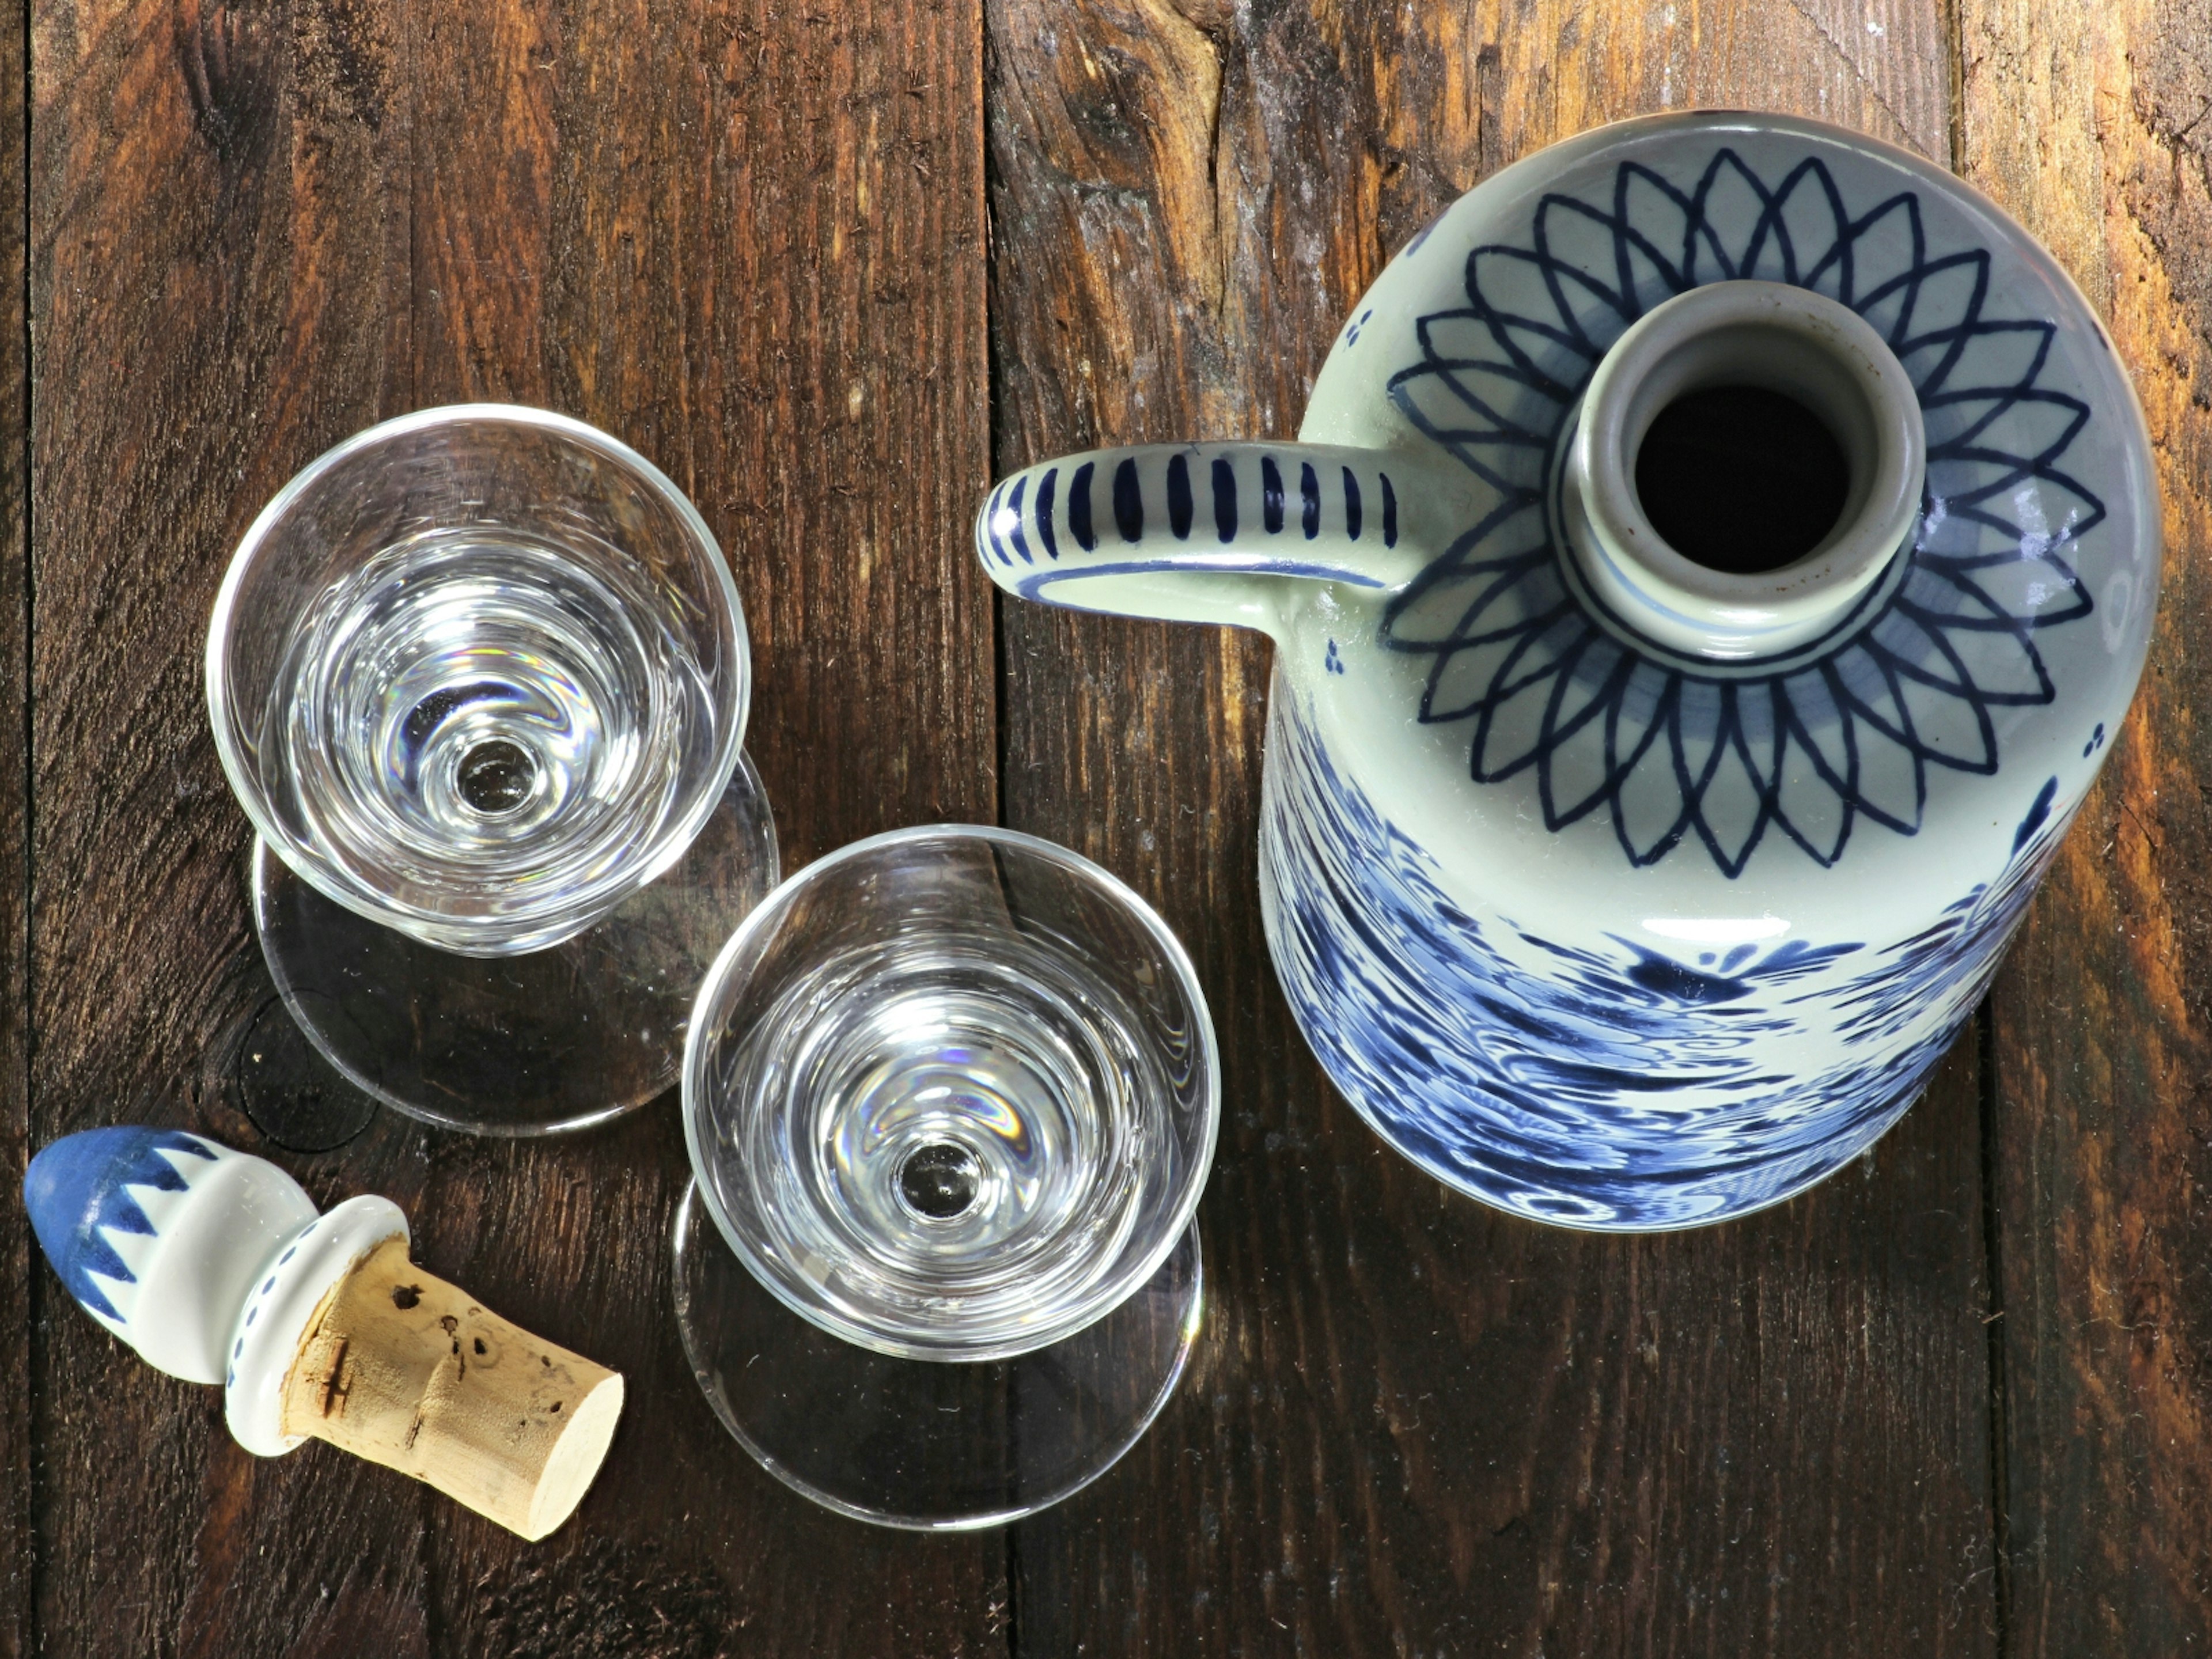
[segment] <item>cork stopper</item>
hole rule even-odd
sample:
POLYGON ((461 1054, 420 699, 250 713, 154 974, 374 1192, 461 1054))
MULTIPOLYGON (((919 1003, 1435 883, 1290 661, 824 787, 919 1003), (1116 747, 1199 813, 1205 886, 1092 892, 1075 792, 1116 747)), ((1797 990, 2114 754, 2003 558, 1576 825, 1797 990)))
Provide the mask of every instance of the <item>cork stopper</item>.
POLYGON ((393 1237, 362 1258, 326 1294, 310 1318, 282 1390, 283 1429, 287 1435, 310 1435, 415 1477, 531 1540, 546 1536, 571 1515, 603 1462, 621 1408, 624 1386, 619 1375, 520 1329, 410 1261, 406 1238, 393 1237))

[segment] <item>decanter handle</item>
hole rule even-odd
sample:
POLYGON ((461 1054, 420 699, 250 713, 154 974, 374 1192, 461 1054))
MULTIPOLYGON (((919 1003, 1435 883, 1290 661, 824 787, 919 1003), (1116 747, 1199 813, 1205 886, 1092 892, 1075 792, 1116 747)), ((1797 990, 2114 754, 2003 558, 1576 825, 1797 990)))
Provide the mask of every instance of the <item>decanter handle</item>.
POLYGON ((1471 486, 1421 456, 1360 447, 1245 442, 1224 444, 1141 446, 1085 452, 1038 464, 1000 481, 978 512, 975 539, 986 570, 1000 586, 1027 599, 1097 612, 1251 627, 1274 633, 1292 584, 1329 581, 1379 597, 1402 588, 1467 525, 1471 486))

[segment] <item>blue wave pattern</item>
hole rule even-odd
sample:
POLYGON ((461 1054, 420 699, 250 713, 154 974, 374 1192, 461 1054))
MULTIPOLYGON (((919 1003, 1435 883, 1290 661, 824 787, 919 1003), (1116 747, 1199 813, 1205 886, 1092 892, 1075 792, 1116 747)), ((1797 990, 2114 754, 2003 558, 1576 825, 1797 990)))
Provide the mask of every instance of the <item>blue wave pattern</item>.
POLYGON ((1615 937, 1601 951, 1559 945, 1463 909, 1443 890, 1433 860, 1333 766, 1288 685, 1279 675, 1272 698, 1261 864, 1265 920, 1279 977, 1306 1038, 1339 1087, 1384 1139, 1439 1179, 1508 1211, 1546 1223, 1613 1230, 1664 1229, 1729 1217, 1787 1198, 1863 1152, 1903 1114, 1980 997, 2065 829, 2051 780, 2018 830, 1999 877, 1963 896, 1924 931, 1892 947, 1784 940, 1680 961, 1615 937), (1788 1059, 1816 1046, 1842 1057, 1808 1075, 1788 1059))
POLYGON ((1419 360, 1392 378, 1391 397, 1407 419, 1498 493, 1498 504, 1390 604, 1382 633, 1390 648, 1433 659, 1419 708, 1423 722, 1469 724, 1468 769, 1480 784, 1534 773, 1546 824, 1556 831, 1596 813, 1609 816, 1620 853, 1641 867, 1694 842, 1731 878, 1771 836, 1785 838, 1820 866, 1836 864, 1862 819, 1909 836, 1922 826, 1931 768, 1987 776, 2000 766, 1995 711, 2054 700, 2037 632, 2088 616, 2093 602, 2071 562, 2074 544, 2107 515, 2105 504, 2063 464, 2091 408, 2048 374, 2056 325, 1992 314, 1990 250, 1932 248, 1919 195, 1908 189, 1854 205, 1821 157, 1809 155, 1771 182, 1727 147, 1679 181, 1637 161, 1619 165, 1603 199, 1545 194, 1522 242, 1476 246, 1467 257, 1464 305, 1419 319, 1419 360), (1722 669, 1638 645, 1572 581, 1555 495, 1558 459, 1583 390, 1610 343, 1652 307, 1702 283, 1747 276, 1807 287, 1853 308, 1887 341, 1914 383, 1929 439, 1923 515, 1909 560, 1827 639, 1772 659, 1722 669))

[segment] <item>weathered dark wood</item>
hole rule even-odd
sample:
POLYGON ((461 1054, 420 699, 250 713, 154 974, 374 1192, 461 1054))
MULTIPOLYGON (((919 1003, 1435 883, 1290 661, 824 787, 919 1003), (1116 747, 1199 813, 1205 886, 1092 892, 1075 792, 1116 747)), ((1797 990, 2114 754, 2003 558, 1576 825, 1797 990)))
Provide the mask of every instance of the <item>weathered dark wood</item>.
MULTIPOLYGON (((989 601, 959 526, 987 467, 975 15, 963 7, 578 4, 539 9, 451 7, 413 26, 416 400, 502 395, 567 409, 638 442, 697 500, 729 553, 746 601, 757 683, 751 737, 793 866, 859 836, 907 821, 995 812, 989 601)), ((623 1366, 634 1392, 617 1452, 573 1528, 532 1558, 475 1518, 443 1509, 429 1521, 441 1651, 495 1653, 515 1646, 532 1583, 597 1580, 599 1596, 632 1609, 629 1635, 590 1652, 692 1651, 721 1608, 762 1651, 988 1650, 1004 1561, 994 1539, 915 1540, 852 1527, 790 1494, 751 1465, 708 1413, 676 1340, 666 1262, 671 1215, 688 1171, 673 1109, 656 1108, 596 1144, 452 1149, 425 1185, 433 1258, 522 1322, 569 1320, 623 1366), (648 1636, 659 1607, 675 1624, 648 1636)))
MULTIPOLYGON (((27 153, 23 141, 27 80, 26 8, 0 27, 0 682, 9 691, 0 702, 0 1190, 18 1191, 29 1147, 27 888, 32 799, 28 744, 28 381, 27 262, 27 153)), ((34 1538, 31 1510, 32 1431, 30 1366, 20 1361, 7 1367, 0 1389, 0 1659, 14 1659, 32 1650, 34 1538)), ((27 1229, 15 1225, 0 1236, 0 1330, 16 1335, 21 1353, 31 1340, 33 1261, 27 1229)))
MULTIPOLYGON (((266 997, 242 902, 243 830, 207 739, 198 641, 227 551, 249 516, 303 458, 377 414, 385 330, 383 216, 361 201, 391 137, 302 96, 298 36, 323 18, 204 4, 37 8, 33 40, 32 297, 35 372, 32 755, 37 806, 32 848, 33 1139, 135 1117, 231 1128, 206 1068, 233 1021, 266 997)), ((341 1621, 398 1654, 424 1650, 417 1497, 325 1460, 258 1467, 223 1433, 217 1394, 160 1377, 88 1322, 47 1278, 33 1376, 38 1410, 39 1642, 43 1650, 122 1654, 278 1650, 341 1621)), ((398 1158, 301 1169, 320 1196, 352 1186, 365 1168, 404 1166, 404 1136, 398 1158)))
MULTIPOLYGON (((1384 1150, 1325 1085, 1289 1019, 1264 958, 1252 866, 1267 653, 1255 638, 1079 617, 1009 602, 1002 608, 1007 821, 1076 844, 1153 896, 1194 948, 1222 1037, 1229 1113, 1205 1210, 1211 1315, 1195 1370, 1150 1437, 1097 1487, 1014 1531, 1018 1653, 1990 1652, 1994 1650, 1976 1053, 1970 1040, 1877 1154, 1802 1201, 1730 1228, 1635 1243, 1579 1237, 1514 1223, 1455 1197, 1384 1150)), ((1389 254, 1440 206, 1507 161, 1595 122, 1668 105, 1738 102, 1822 113, 1946 157, 1949 73, 1936 6, 1563 6, 1045 5, 1005 0, 989 21, 997 462, 1001 470, 1090 443, 1289 434, 1343 312, 1389 254)))
POLYGON ((324 1201, 375 1188, 414 1211, 420 1258, 524 1325, 624 1367, 630 1413, 577 1524, 537 1549, 326 1447, 264 1464, 228 1440, 215 1394, 156 1376, 71 1309, 16 1229, 0 1252, 0 1322, 27 1353, 0 1392, 0 1654, 703 1656, 723 1653, 2177 1653, 2212 1643, 2212 1292, 2205 1270, 2212 831, 2193 691, 2212 501, 2212 34, 2192 0, 1447 3, 675 0, 40 0, 1 48, 0 675, 28 693, 0 730, 0 1179, 56 1133, 131 1117, 186 1123, 278 1158, 324 1201), (1091 441, 1291 433, 1336 321, 1386 255, 1455 193, 1542 143, 1641 109, 1724 102, 1802 109, 1953 159, 2051 244, 2084 283, 2136 372, 2167 492, 2169 587, 2143 700, 1994 998, 1988 1066, 1970 1043, 1875 1156, 1796 1205, 1716 1232, 1614 1242, 1522 1227, 1455 1198, 1382 1148, 1329 1090, 1291 1024, 1264 957, 1251 868, 1267 654, 1255 640, 1005 606, 998 622, 963 532, 987 472, 1091 441), (785 1493, 721 1434, 689 1377, 670 1319, 665 1237, 685 1162, 668 1104, 578 1142, 478 1143, 362 1114, 305 1054, 252 1045, 270 993, 243 906, 245 832, 204 732, 199 631, 231 544, 258 505, 321 447, 383 414, 465 396, 547 403, 638 443, 699 501, 739 572, 758 676, 751 744, 775 800, 788 866, 892 823, 1000 816, 1085 849, 1154 896, 1194 949, 1222 1033, 1230 1110, 1205 1218, 1212 1313, 1194 1371, 1151 1437, 1093 1490, 1001 1535, 927 1540, 862 1529, 785 1493))
MULTIPOLYGON (((565 409, 637 443, 694 495, 728 550, 748 606, 757 682, 752 738, 793 863, 891 823, 996 815, 991 606, 961 522, 988 475, 979 20, 972 5, 389 4, 383 0, 298 0, 290 7, 50 3, 35 18, 31 158, 36 408, 33 1139, 133 1116, 183 1122, 257 1146, 239 1049, 269 995, 243 904, 246 828, 213 759, 198 683, 204 622, 229 548, 259 504, 320 448, 384 414, 462 397, 507 398, 565 409)), ((630 1403, 607 1468, 573 1527, 534 1550, 424 1492, 319 1447, 259 1464, 228 1441, 216 1395, 155 1376, 49 1290, 36 1374, 43 1650, 90 1655, 986 1652, 1003 1648, 1004 1548, 998 1538, 912 1540, 833 1519, 761 1474, 715 1424, 684 1364, 669 1312, 668 1231, 687 1169, 672 1101, 588 1139, 519 1146, 425 1133, 388 1115, 320 1156, 258 1143, 325 1199, 386 1191, 415 1215, 417 1257, 519 1321, 626 1370, 630 1403)))
POLYGON ((2212 748, 2199 708, 2209 633, 2204 584, 2212 550, 2212 13, 2188 0, 2050 8, 1970 0, 1962 7, 1965 171, 2052 246, 2103 314, 2139 389, 2164 491, 2167 562, 2160 629, 2135 712, 1995 991, 1996 1079, 1993 1140, 2001 1224, 2008 1649, 2020 1655, 2191 1652, 2212 1642, 2212 805, 2204 783, 2212 748))

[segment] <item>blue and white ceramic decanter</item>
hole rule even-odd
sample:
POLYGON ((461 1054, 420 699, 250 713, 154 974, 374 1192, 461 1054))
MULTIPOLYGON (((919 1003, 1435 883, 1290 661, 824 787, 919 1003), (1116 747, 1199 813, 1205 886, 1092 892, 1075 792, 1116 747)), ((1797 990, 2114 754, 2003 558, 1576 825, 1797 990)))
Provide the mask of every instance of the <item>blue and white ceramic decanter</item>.
POLYGON ((1277 643, 1261 828, 1261 880, 1270 948, 1297 1020, 1332 1077, 1380 1135, 1447 1183, 1516 1213, 1578 1227, 1640 1231, 1715 1221, 1781 1200, 1862 1152, 1905 1110, 1978 999, 2124 717, 2145 655, 2159 584, 2160 514, 2143 424, 2125 374, 2085 300, 2045 252, 1983 198, 1924 160, 1832 126, 1774 116, 1699 112, 1593 131, 1500 172, 1413 239, 1355 308, 1316 383, 1299 441, 1109 449, 1037 465, 1000 483, 978 516, 978 550, 993 579, 1018 595, 1086 610, 1259 627, 1277 643))

